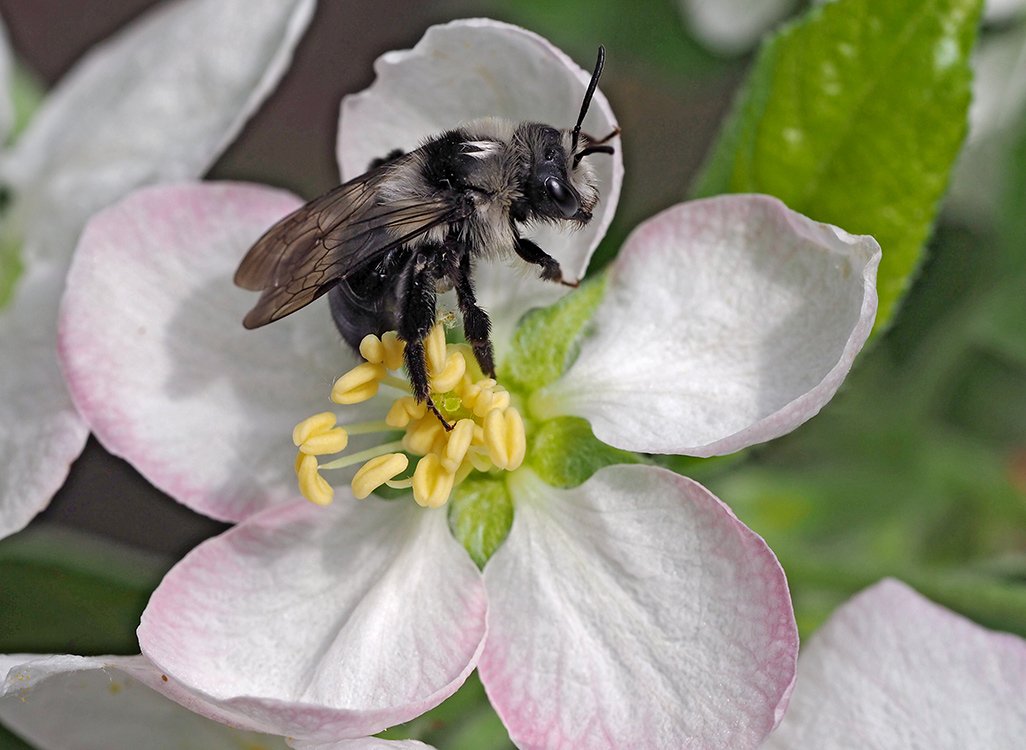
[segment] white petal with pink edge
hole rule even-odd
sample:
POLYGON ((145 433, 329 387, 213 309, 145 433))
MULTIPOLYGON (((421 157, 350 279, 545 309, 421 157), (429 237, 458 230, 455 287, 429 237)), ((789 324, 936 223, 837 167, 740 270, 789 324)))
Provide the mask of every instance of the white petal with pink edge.
POLYGON ((68 262, 81 227, 91 213, 141 183, 177 176, 199 176, 282 75, 313 8, 313 0, 264 0, 256 1, 193 0, 164 4, 88 54, 59 84, 0 163, 0 177, 15 193, 4 224, 16 230, 3 241, 20 244, 18 259, 25 269, 7 306, 0 310, 0 337, 5 345, 0 362, 0 537, 20 529, 47 504, 85 443, 87 428, 75 411, 56 362, 55 322, 68 262))
POLYGON ((3 343, 3 356, 0 360, 0 538, 22 529, 48 502, 64 482, 71 464, 80 454, 89 432, 71 402, 58 366, 54 335, 56 328, 56 303, 64 283, 65 266, 52 262, 38 262, 29 267, 18 281, 14 296, 0 314, 0 339, 3 343))
MULTIPOLYGON (((383 157, 394 149, 413 150, 425 139, 482 116, 544 123, 563 130, 574 127, 591 74, 542 37, 519 27, 486 19, 466 19, 430 28, 412 50, 385 53, 375 64, 376 80, 368 90, 342 100, 338 155, 343 180, 362 174, 373 159, 383 157)), ((538 270, 515 258, 479 262, 474 271, 478 299, 493 319, 493 340, 500 351, 511 339, 514 324, 527 309, 551 303, 567 291, 566 287, 538 280, 538 270)), ((560 262, 568 279, 581 279, 591 255, 608 228, 618 202, 624 172, 619 138, 612 139, 616 154, 588 156, 598 175, 600 200, 586 229, 574 232, 549 226, 532 228, 524 233, 560 262)), ((596 91, 582 129, 593 136, 603 137, 613 130, 617 121, 601 90, 596 91)))
POLYGON ((562 379, 534 395, 530 406, 537 416, 577 415, 589 420, 598 438, 615 447, 644 452, 707 456, 729 453, 789 432, 816 414, 833 397, 871 331, 877 304, 875 281, 881 250, 871 236, 853 236, 833 226, 813 222, 768 196, 732 195, 680 204, 657 215, 633 231, 611 270, 606 295, 595 314, 593 334, 582 343, 580 355, 562 379))
POLYGON ((314 0, 181 0, 160 5, 90 51, 55 88, 33 118, 2 171, 17 196, 14 208, 25 226, 43 235, 42 248, 66 260, 81 226, 91 214, 136 187, 160 181, 198 177, 233 138, 286 71, 294 48, 314 12, 314 0))
MULTIPOLYGON (((341 344, 324 300, 286 319, 254 331, 244 330, 241 320, 259 295, 236 288, 231 279, 242 256, 265 229, 301 203, 289 194, 254 185, 223 183, 194 183, 149 188, 137 192, 95 217, 85 230, 69 275, 60 321, 60 353, 74 401, 99 440, 111 452, 127 459, 153 484, 195 510, 222 520, 239 520, 263 508, 296 497, 292 429, 298 421, 332 406, 328 396, 333 378, 355 364, 355 355, 341 344)), ((347 408, 347 416, 357 420, 363 412, 360 406, 347 408)))
POLYGON ((433 747, 415 740, 387 740, 370 737, 360 739, 324 742, 308 742, 300 740, 290 741, 289 745, 297 750, 434 750, 433 747))
POLYGON ((767 750, 846 750, 853 747, 878 748, 986 748, 990 750, 1014 750, 1022 747, 1026 731, 1026 705, 1023 701, 1023 687, 1026 683, 1026 641, 1011 635, 990 631, 929 601, 898 581, 885 580, 862 592, 840 608, 802 649, 798 678, 790 707, 766 746, 767 750))
POLYGON ((797 634, 784 575, 770 549, 707 490, 691 480, 655 467, 619 466, 602 469, 578 489, 555 490, 524 471, 510 481, 516 512, 509 538, 488 563, 484 575, 490 603, 488 641, 478 669, 489 696, 517 746, 525 750, 571 748, 748 748, 755 748, 779 720, 794 678, 797 634))
POLYGON ((485 633, 486 598, 480 574, 448 529, 445 510, 425 511, 409 502, 354 501, 350 495, 326 509, 302 503, 266 511, 194 550, 167 575, 150 600, 138 632, 143 652, 174 681, 209 702, 233 712, 246 728, 313 740, 360 738, 419 715, 456 691, 476 665, 485 633))
POLYGON ((287 747, 283 739, 236 730, 209 720, 174 703, 131 677, 132 673, 154 669, 141 657, 93 657, 26 655, 0 655, 0 722, 40 750, 109 750, 113 748, 146 748, 150 750, 180 750, 184 747, 201 747, 207 750, 283 750, 287 747))

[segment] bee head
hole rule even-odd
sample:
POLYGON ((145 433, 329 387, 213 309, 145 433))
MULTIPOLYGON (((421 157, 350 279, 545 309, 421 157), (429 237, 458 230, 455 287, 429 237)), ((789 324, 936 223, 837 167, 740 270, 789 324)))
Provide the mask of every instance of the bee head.
POLYGON ((524 193, 534 218, 547 221, 572 221, 582 225, 587 224, 592 217, 592 210, 599 200, 597 174, 584 158, 595 153, 613 154, 613 147, 604 144, 619 133, 618 128, 602 139, 595 139, 580 130, 597 87, 604 63, 604 48, 600 45, 594 71, 584 97, 576 125, 572 129, 562 130, 536 123, 522 124, 517 137, 530 164, 525 175, 524 193))

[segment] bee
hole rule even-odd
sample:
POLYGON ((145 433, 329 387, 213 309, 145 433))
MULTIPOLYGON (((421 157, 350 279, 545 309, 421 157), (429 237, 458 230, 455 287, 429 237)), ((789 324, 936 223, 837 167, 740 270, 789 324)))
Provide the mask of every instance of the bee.
POLYGON ((526 225, 548 223, 580 228, 587 224, 599 199, 597 175, 586 159, 595 154, 613 154, 610 142, 619 129, 598 140, 580 131, 604 66, 605 51, 601 45, 575 127, 561 130, 546 124, 488 118, 467 123, 427 140, 412 152, 395 151, 372 164, 368 172, 305 204, 268 229, 244 257, 233 279, 239 287, 263 293, 242 322, 247 329, 257 328, 291 314, 327 292, 332 318, 345 341, 356 350, 365 336, 395 330, 405 343, 404 361, 415 398, 429 408, 448 430, 452 428, 431 401, 423 341, 436 321, 436 295, 454 289, 467 340, 484 374, 496 375, 488 315, 477 303, 472 277, 473 264, 479 256, 513 254, 540 269, 540 278, 574 287, 579 281, 566 278, 558 262, 520 232, 526 225))

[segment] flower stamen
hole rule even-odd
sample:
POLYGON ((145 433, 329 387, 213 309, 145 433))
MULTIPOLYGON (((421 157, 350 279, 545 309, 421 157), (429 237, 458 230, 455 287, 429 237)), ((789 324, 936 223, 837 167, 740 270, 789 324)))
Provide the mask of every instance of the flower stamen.
POLYGON ((301 451, 295 466, 301 490, 308 499, 321 505, 330 503, 334 492, 319 472, 362 464, 350 483, 355 497, 362 500, 383 485, 396 489, 412 489, 413 499, 422 507, 437 508, 446 503, 454 487, 473 472, 514 471, 523 463, 526 449, 525 425, 518 411, 511 404, 511 395, 492 378, 483 377, 467 345, 447 344, 442 323, 436 324, 424 342, 431 398, 437 414, 424 402, 417 402, 407 381, 392 373, 403 365, 404 344, 394 332, 364 338, 358 350, 366 360, 336 380, 330 396, 337 404, 356 404, 374 397, 383 383, 404 392, 393 401, 384 419, 338 426, 331 411, 315 415, 297 424, 292 438, 301 451), (320 464, 315 457, 344 451, 350 435, 402 430, 402 438, 320 464), (413 472, 401 477, 414 461, 413 472))

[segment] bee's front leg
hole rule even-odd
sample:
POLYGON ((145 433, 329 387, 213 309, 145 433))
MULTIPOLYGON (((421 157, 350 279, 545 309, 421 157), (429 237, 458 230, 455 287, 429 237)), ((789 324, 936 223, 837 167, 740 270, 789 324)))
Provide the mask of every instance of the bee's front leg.
POLYGON ((430 261, 423 253, 416 253, 407 265, 399 292, 400 308, 398 326, 398 335, 405 343, 404 359, 415 397, 418 402, 424 402, 427 407, 439 420, 447 431, 454 427, 446 421, 431 399, 424 344, 425 339, 436 322, 436 296, 434 271, 430 261))
POLYGON ((540 275, 542 279, 559 283, 575 288, 579 285, 579 281, 566 281, 558 261, 549 255, 536 244, 527 238, 518 238, 515 248, 516 253, 525 261, 541 267, 540 275))

